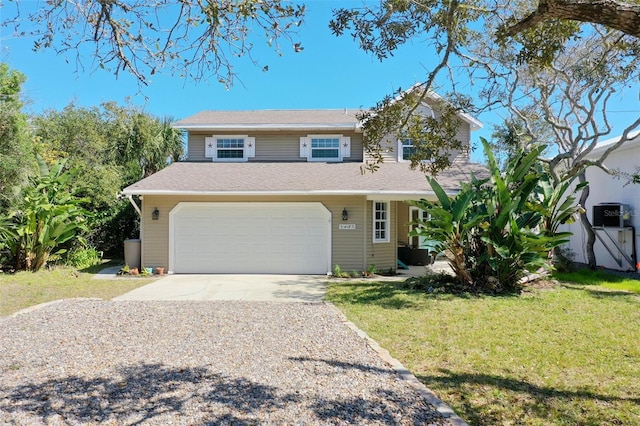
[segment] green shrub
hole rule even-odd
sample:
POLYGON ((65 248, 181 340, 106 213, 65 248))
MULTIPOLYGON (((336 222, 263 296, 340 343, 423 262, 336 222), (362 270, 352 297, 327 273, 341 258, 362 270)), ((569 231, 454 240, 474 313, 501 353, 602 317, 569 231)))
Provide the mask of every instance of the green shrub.
POLYGON ((451 199, 434 178, 426 177, 439 201, 423 201, 412 203, 429 214, 429 220, 417 220, 412 234, 423 236, 435 243, 437 252, 446 252, 451 267, 461 286, 473 293, 507 293, 521 290, 520 280, 528 273, 549 266, 549 253, 553 248, 567 241, 568 233, 556 233, 557 224, 567 222, 579 208, 571 197, 559 204, 569 186, 563 184, 556 189, 549 187, 547 175, 537 162, 537 158, 546 147, 541 146, 515 156, 508 164, 504 172, 500 170, 487 142, 483 139, 490 175, 487 179, 478 179, 473 175, 471 183, 462 183, 460 192, 451 199))
POLYGON ((340 266, 336 264, 334 267, 333 273, 333 277, 338 278, 349 278, 351 277, 349 273, 344 271, 342 271, 340 266))
POLYGON ((75 267, 77 269, 86 269, 90 267, 101 263, 103 254, 102 252, 93 247, 87 247, 85 248, 80 248, 70 251, 64 262, 66 265, 75 267))

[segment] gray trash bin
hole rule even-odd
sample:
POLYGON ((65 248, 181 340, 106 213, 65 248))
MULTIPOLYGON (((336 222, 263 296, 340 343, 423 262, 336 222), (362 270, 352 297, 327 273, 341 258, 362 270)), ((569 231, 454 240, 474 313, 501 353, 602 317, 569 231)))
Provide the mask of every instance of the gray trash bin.
POLYGON ((141 239, 129 239, 124 241, 124 258, 126 264, 131 268, 138 268, 140 271, 141 263, 141 239))

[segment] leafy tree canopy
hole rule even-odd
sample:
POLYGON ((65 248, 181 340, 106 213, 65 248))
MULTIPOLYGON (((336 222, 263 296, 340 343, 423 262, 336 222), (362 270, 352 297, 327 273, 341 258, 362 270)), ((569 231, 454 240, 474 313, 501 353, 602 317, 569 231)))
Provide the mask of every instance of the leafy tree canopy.
POLYGON ((102 251, 116 254, 122 250, 122 240, 135 236, 137 217, 127 200, 116 200, 116 195, 124 187, 165 167, 182 156, 184 148, 181 132, 173 127, 171 118, 157 118, 131 106, 121 106, 109 101, 97 107, 81 108, 72 104, 60 111, 51 110, 32 118, 32 122, 36 139, 35 150, 42 155, 48 164, 54 164, 61 159, 65 159, 68 168, 77 170, 82 179, 68 181, 74 193, 85 198, 81 205, 93 213, 90 219, 91 231, 87 236, 88 242, 102 251))
POLYGON ((16 201, 19 194, 19 187, 25 182, 31 168, 29 134, 27 123, 27 117, 22 111, 23 104, 20 96, 22 85, 26 80, 25 76, 18 71, 10 69, 6 63, 0 63, 0 213, 16 201))

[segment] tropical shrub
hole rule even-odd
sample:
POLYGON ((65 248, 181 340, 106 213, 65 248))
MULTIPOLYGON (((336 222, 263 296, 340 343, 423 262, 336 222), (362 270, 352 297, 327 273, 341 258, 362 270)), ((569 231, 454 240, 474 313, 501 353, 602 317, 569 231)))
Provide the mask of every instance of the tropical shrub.
POLYGON ((64 263, 77 269, 82 270, 101 263, 103 253, 99 251, 94 247, 82 247, 73 249, 66 253, 64 263))
MULTIPOLYGON (((444 252, 459 282, 467 291, 500 293, 519 291, 521 278, 528 272, 550 267, 549 252, 555 247, 567 241, 568 233, 558 233, 555 223, 545 231, 542 227, 551 211, 556 211, 554 206, 546 206, 537 196, 545 172, 537 166, 536 158, 546 147, 541 146, 514 156, 507 164, 502 173, 486 141, 482 139, 488 160, 489 177, 482 179, 473 176, 470 183, 462 183, 460 192, 451 199, 433 177, 426 177, 438 198, 438 202, 422 201, 412 203, 429 214, 430 220, 418 220, 413 233, 433 241, 437 251, 444 252)), ((577 210, 578 206, 563 206, 563 212, 568 214, 577 210)), ((556 220, 560 221, 567 218, 556 215, 556 220)))
POLYGON ((82 233, 87 231, 86 222, 88 212, 81 207, 83 200, 74 196, 69 190, 70 181, 75 174, 68 171, 63 173, 64 161, 58 161, 50 170, 39 155, 37 159, 39 165, 40 175, 31 179, 31 185, 23 189, 23 202, 9 215, 12 220, 11 229, 16 238, 9 240, 11 252, 14 257, 16 270, 24 269, 32 271, 37 271, 43 267, 52 256, 59 256, 67 251, 62 245, 74 240, 82 243, 82 233))

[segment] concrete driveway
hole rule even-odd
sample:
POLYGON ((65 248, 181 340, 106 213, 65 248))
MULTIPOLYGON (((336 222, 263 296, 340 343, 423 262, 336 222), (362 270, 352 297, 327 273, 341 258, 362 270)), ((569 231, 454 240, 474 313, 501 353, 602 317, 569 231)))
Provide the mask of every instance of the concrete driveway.
POLYGON ((186 300, 235 300, 258 301, 300 302, 322 302, 326 291, 327 283, 327 276, 293 275, 188 275, 177 274, 167 276, 116 298, 113 300, 161 300, 165 301, 186 300))

